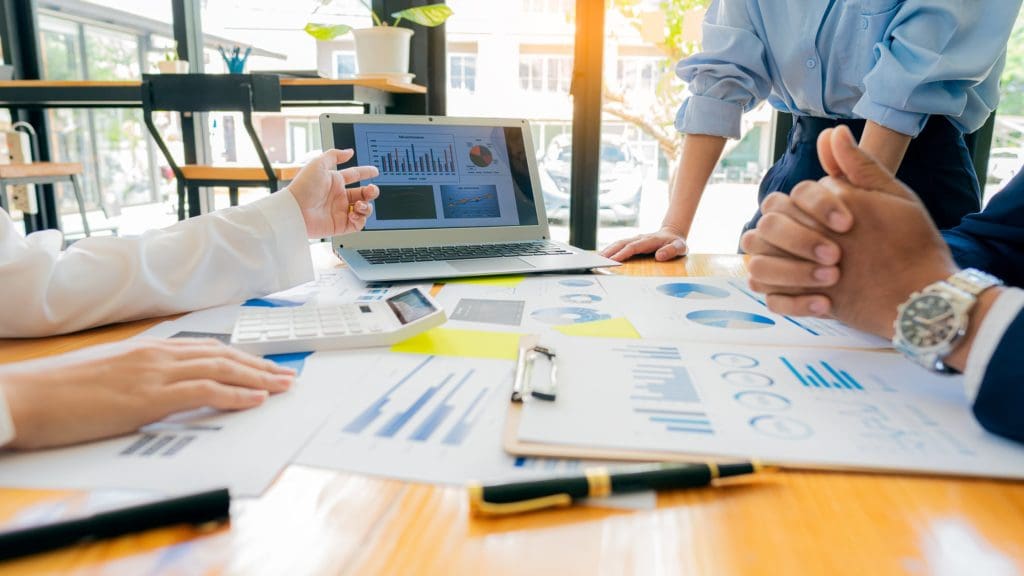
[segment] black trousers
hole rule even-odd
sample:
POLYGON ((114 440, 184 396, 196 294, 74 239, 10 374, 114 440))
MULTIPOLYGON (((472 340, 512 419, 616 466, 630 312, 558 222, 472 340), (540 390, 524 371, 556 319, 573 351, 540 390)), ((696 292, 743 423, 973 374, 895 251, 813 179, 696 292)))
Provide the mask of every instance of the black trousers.
MULTIPOLYGON (((943 116, 932 116, 919 136, 912 140, 896 176, 919 195, 939 229, 949 229, 959 224, 963 216, 980 210, 981 188, 962 133, 943 116)), ((796 184, 805 180, 818 180, 826 175, 817 157, 816 142, 819 134, 826 129, 842 124, 848 126, 859 141, 865 125, 865 120, 837 120, 798 116, 790 132, 785 153, 768 171, 759 188, 759 203, 769 194, 776 191, 789 193, 796 184)), ((761 215, 759 210, 743 230, 753 229, 761 215)))

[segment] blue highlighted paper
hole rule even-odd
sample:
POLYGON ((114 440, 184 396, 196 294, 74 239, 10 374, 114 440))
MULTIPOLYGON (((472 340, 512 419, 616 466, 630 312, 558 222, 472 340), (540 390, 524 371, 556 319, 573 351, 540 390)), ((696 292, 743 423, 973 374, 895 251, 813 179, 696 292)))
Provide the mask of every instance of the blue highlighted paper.
POLYGON ((246 301, 241 305, 247 307, 268 307, 272 308, 283 307, 296 307, 301 306, 304 302, 290 300, 277 298, 255 298, 246 301))
POLYGON ((683 299, 700 300, 716 299, 727 298, 730 294, 727 290, 713 286, 695 283, 669 283, 658 286, 657 289, 661 293, 671 297, 683 299))
POLYGON ((727 310, 702 310, 689 313, 686 317, 689 320, 704 326, 727 329, 742 330, 762 329, 771 327, 775 325, 775 321, 768 317, 757 314, 747 312, 727 310))

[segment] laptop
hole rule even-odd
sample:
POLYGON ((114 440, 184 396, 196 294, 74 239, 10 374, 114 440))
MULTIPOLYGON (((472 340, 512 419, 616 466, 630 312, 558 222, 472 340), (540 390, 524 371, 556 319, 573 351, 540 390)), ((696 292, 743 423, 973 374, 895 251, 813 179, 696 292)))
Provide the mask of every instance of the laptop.
POLYGON ((394 281, 578 270, 619 265, 614 261, 551 239, 540 187, 539 174, 529 124, 524 120, 418 116, 322 114, 319 119, 324 148, 354 149, 355 157, 344 166, 375 165, 381 174, 373 181, 381 191, 363 231, 333 238, 333 249, 362 281, 394 281))

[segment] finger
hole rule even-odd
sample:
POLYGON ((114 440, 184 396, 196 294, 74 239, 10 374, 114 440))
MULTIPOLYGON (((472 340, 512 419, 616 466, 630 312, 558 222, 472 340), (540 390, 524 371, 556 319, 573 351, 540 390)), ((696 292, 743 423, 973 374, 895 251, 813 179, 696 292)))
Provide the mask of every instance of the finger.
POLYGON ((787 287, 825 287, 833 285, 839 280, 839 269, 835 266, 822 266, 814 262, 774 256, 755 255, 750 258, 748 268, 751 279, 759 283, 787 287))
POLYGON ((744 253, 752 255, 757 254, 762 255, 786 257, 794 256, 769 243, 760 235, 756 229, 746 231, 741 237, 740 242, 740 248, 744 253))
POLYGON ((331 149, 324 152, 319 158, 320 163, 323 168, 329 170, 336 170, 338 165, 342 165, 350 160, 354 157, 354 150, 350 149, 346 149, 342 150, 338 149, 331 149))
POLYGON ((792 295, 769 294, 766 297, 766 303, 770 311, 789 316, 803 316, 826 317, 831 314, 831 300, 826 295, 820 294, 792 295))
POLYGON ((624 247, 631 242, 636 240, 638 238, 634 237, 634 238, 620 240, 613 243, 602 251, 601 255, 605 257, 610 257, 620 251, 624 247))
POLYGON ((792 202, 802 211, 813 218, 819 223, 838 233, 844 233, 850 230, 853 224, 853 215, 841 198, 829 184, 837 179, 830 177, 823 179, 819 186, 796 186, 791 193, 792 202))
POLYGON ((366 186, 347 188, 344 189, 347 196, 348 203, 351 205, 361 202, 369 202, 378 198, 380 194, 380 189, 375 185, 371 184, 366 186))
POLYGON ((274 393, 282 392, 288 389, 294 380, 294 376, 290 374, 277 374, 264 370, 257 369, 224 357, 217 358, 202 358, 187 360, 175 363, 166 372, 168 383, 181 382, 191 380, 212 380, 225 384, 241 387, 264 390, 274 393))
POLYGON ((161 403, 168 413, 173 413, 197 409, 204 407, 210 407, 220 410, 242 410, 252 408, 260 405, 270 396, 266 390, 256 390, 226 385, 213 380, 205 379, 182 381, 164 389, 157 401, 161 403))
POLYGON ((338 172, 342 177, 343 181, 346 185, 375 178, 379 175, 378 169, 374 166, 356 166, 344 169, 338 172))
POLYGON ((659 238, 654 237, 652 238, 642 238, 629 243, 618 252, 609 258, 618 261, 624 261, 638 254, 647 254, 655 251, 665 244, 664 240, 659 238))
POLYGON ((220 340, 210 339, 209 340, 199 341, 199 345, 184 347, 177 351, 177 359, 182 360, 223 357, 256 369, 282 375, 295 375, 295 370, 278 364, 269 360, 250 354, 224 344, 220 340))
POLYGON ((896 180, 893 174, 872 156, 859 147, 852 133, 848 127, 842 125, 833 130, 831 137, 831 145, 832 153, 845 179, 855 187, 881 191, 898 196, 906 196, 909 191, 896 180))
POLYGON ((834 156, 831 141, 833 128, 828 128, 820 133, 817 140, 817 149, 819 161, 826 173, 830 176, 837 178, 842 177, 842 172, 840 167, 834 156))
POLYGON ((370 205, 365 203, 360 202, 355 206, 353 211, 349 215, 349 220, 352 231, 357 231, 361 230, 365 227, 369 214, 372 209, 370 205))
POLYGON ((685 240, 678 238, 658 249, 655 253, 655 257, 657 261, 667 261, 678 257, 685 256, 688 250, 685 240))
MULTIPOLYGON (((779 213, 787 215, 800 224, 812 230, 824 231, 825 226, 817 222, 815 218, 803 212, 795 203, 791 195, 779 192, 775 192, 768 195, 762 203, 761 208, 762 214, 779 213)), ((813 181, 803 181, 794 186, 793 191, 811 190, 817 193, 833 193, 820 183, 813 181)))
POLYGON ((764 215, 758 222, 757 228, 759 240, 775 247, 792 256, 824 265, 829 266, 837 264, 840 259, 841 251, 839 245, 819 232, 811 229, 795 221, 787 214, 775 212, 764 215))

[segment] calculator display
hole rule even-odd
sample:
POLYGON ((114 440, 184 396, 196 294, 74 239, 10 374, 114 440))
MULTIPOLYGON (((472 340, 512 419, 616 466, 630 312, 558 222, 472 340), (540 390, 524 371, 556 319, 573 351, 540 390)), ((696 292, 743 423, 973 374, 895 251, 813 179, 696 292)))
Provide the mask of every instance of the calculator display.
POLYGON ((386 301, 389 306, 403 324, 408 324, 426 316, 436 311, 436 309, 423 295, 419 290, 410 290, 387 299, 386 301))

